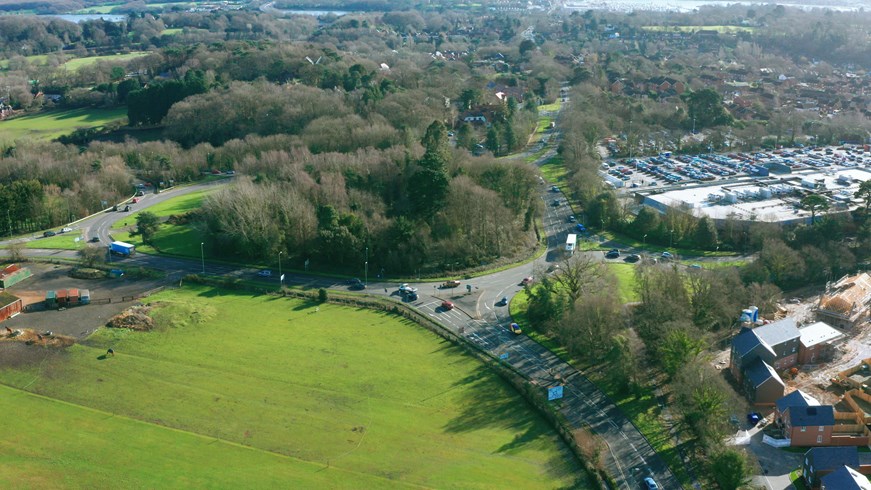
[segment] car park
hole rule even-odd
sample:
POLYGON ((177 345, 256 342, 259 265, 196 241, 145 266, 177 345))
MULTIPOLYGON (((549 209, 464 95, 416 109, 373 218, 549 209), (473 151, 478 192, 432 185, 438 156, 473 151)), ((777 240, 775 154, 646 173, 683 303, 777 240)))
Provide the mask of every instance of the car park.
POLYGON ((508 328, 510 332, 516 335, 522 334, 522 330, 520 326, 516 323, 510 323, 508 328))
POLYGON ((261 270, 256 274, 260 277, 271 277, 272 273, 271 274, 271 270, 261 270))
POLYGON ((452 310, 454 308, 454 304, 451 302, 446 300, 441 303, 441 308, 446 311, 452 310))

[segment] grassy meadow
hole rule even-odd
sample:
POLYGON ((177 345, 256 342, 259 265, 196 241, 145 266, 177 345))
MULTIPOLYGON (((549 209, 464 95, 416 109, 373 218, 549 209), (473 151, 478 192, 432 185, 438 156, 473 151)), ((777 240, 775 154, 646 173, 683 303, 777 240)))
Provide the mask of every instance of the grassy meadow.
POLYGON ((103 109, 84 108, 65 110, 53 110, 11 119, 0 122, 0 144, 13 142, 20 139, 37 140, 49 140, 71 133, 76 129, 98 127, 114 121, 126 120, 127 111, 126 107, 103 109))
POLYGON ((112 486, 159 488, 169 486, 247 488, 290 486, 345 488, 414 487, 459 488, 548 488, 576 486, 581 471, 548 424, 503 381, 463 351, 422 328, 389 314, 329 305, 316 305, 289 299, 227 292, 205 287, 187 287, 150 297, 157 328, 150 332, 100 329, 86 341, 33 365, 0 368, 0 411, 28 413, 28 417, 8 417, 1 442, 0 486, 11 488, 40 488, 44 482, 66 482, 71 486, 89 488, 112 486), (109 346, 117 355, 103 358, 109 346))
POLYGON ((62 65, 66 69, 75 71, 83 67, 91 65, 100 62, 108 62, 125 63, 134 59, 147 56, 150 52, 142 51, 113 55, 97 56, 71 59, 62 65))

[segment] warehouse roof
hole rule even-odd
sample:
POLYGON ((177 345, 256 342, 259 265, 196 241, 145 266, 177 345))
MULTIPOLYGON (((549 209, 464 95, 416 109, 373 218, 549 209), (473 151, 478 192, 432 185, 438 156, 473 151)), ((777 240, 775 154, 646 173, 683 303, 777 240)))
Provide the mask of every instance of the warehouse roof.
POLYGON ((0 292, 0 308, 5 307, 19 300, 19 298, 9 293, 5 292, 0 292))

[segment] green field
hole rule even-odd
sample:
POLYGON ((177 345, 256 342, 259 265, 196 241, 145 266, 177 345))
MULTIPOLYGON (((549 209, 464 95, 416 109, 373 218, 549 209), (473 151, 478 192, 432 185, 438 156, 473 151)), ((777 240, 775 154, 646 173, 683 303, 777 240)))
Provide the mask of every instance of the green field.
POLYGON ((179 34, 183 32, 183 28, 168 28, 170 29, 165 29, 161 32, 161 36, 169 36, 179 34))
MULTIPOLYGON (((199 258, 201 253, 200 245, 204 240, 204 235, 191 225, 176 225, 165 223, 161 224, 153 240, 154 247, 144 244, 139 236, 131 236, 128 230, 135 229, 136 218, 140 212, 136 212, 124 216, 112 225, 113 230, 111 234, 114 239, 127 242, 136 246, 137 251, 145 253, 162 253, 199 258)), ((213 192, 217 189, 207 189, 176 197, 146 209, 160 218, 185 213, 200 207, 208 194, 213 192)))
POLYGON ((85 128, 98 127, 114 121, 126 120, 126 107, 108 109, 78 109, 51 111, 0 121, 0 143, 10 143, 23 138, 41 140, 50 140, 70 133, 79 128, 85 128))
POLYGON ((609 270, 617 277, 617 284, 621 303, 627 303, 639 301, 639 296, 635 289, 636 285, 635 269, 635 265, 627 263, 613 262, 607 263, 609 270))
POLYGON ((77 70, 85 66, 88 66, 98 62, 108 62, 125 63, 129 61, 140 57, 147 56, 150 52, 141 51, 122 54, 77 58, 71 60, 62 65, 65 68, 69 70, 77 70))
POLYGON ((511 388, 480 363, 428 331, 392 315, 325 304, 318 307, 297 300, 226 292, 205 287, 188 287, 150 297, 158 328, 148 333, 102 329, 61 355, 48 355, 37 365, 0 369, 0 410, 24 415, 5 418, 0 467, 0 488, 41 488, 46 484, 84 488, 159 488, 172 487, 265 488, 270 487, 349 488, 421 486, 436 488, 547 488, 576 486, 581 471, 547 423, 511 388), (108 346, 117 354, 104 359, 108 346))
MULTIPOLYGON (((48 55, 31 55, 25 57, 28 62, 33 65, 45 65, 48 59, 48 55)), ((9 68, 9 59, 2 59, 0 62, 0 69, 4 70, 9 68)))

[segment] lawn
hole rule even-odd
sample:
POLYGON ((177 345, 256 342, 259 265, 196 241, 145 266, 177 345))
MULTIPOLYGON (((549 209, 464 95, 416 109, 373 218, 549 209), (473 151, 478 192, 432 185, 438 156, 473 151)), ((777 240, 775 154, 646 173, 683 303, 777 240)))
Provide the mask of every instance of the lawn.
MULTIPOLYGON (((189 225, 175 225, 167 223, 161 224, 152 242, 154 246, 145 245, 139 236, 131 236, 128 230, 135 229, 136 218, 140 212, 136 212, 127 215, 113 223, 111 235, 116 240, 123 241, 136 245, 137 251, 145 253, 163 253, 191 257, 200 258, 201 254, 200 244, 204 241, 204 236, 200 231, 189 225)), ((182 214, 199 208, 208 194, 213 192, 217 189, 206 189, 170 199, 146 209, 159 217, 182 214)))
POLYGON ((76 58, 69 61, 62 65, 66 69, 75 71, 82 67, 91 65, 98 62, 108 62, 125 63, 129 61, 140 57, 147 56, 150 52, 142 51, 112 55, 99 56, 80 58, 76 58))
POLYGON ((182 33, 184 29, 180 28, 168 28, 170 29, 165 29, 161 32, 161 36, 170 36, 182 33))
POLYGON ((72 250, 77 250, 84 247, 86 243, 86 239, 80 233, 74 232, 60 234, 52 237, 42 238, 25 242, 25 248, 32 249, 49 249, 72 250), (81 239, 76 243, 76 238, 81 239))
POLYGON ((77 109, 48 111, 7 120, 0 122, 0 144, 22 139, 50 140, 70 133, 79 128, 99 127, 113 121, 125 120, 127 111, 125 107, 108 109, 89 109, 81 108, 77 109))
MULTIPOLYGON (((45 65, 48 59, 48 55, 31 55, 25 57, 28 62, 33 65, 45 65)), ((4 69, 4 70, 9 68, 9 59, 2 59, 0 62, 0 69, 4 69)))
POLYGON ((621 303, 639 302, 639 297, 635 287, 636 286, 635 265, 627 263, 613 262, 607 264, 610 271, 616 275, 619 294, 621 303))
POLYGON ((467 488, 547 488, 572 486, 582 472, 547 423, 496 375, 456 347, 419 327, 389 314, 325 304, 318 306, 290 299, 234 293, 203 287, 189 287, 149 297, 158 327, 150 333, 100 329, 85 342, 34 365, 0 370, 0 384, 47 397, 42 399, 4 387, 0 406, 29 417, 14 417, 4 425, 3 461, 0 465, 0 486, 20 487, 67 480, 71 486, 100 487, 119 486, 156 488, 170 486, 267 488, 280 481, 282 486, 353 488, 413 486, 467 488), (117 355, 100 360, 110 346, 117 355))

